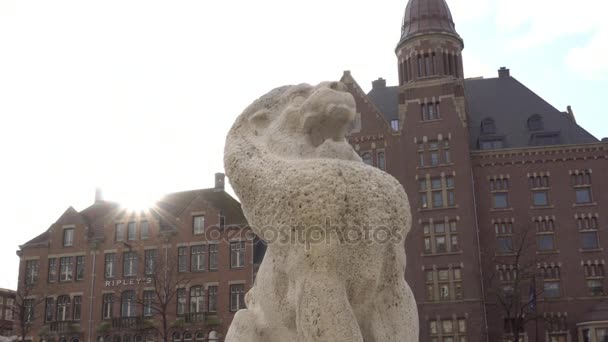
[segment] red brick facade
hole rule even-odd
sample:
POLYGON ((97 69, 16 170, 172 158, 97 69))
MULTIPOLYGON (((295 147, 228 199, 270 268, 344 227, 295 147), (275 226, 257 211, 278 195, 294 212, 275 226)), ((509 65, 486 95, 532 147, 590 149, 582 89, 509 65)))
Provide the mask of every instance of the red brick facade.
POLYGON ((252 239, 239 205, 223 188, 223 175, 218 175, 216 188, 167 195, 153 208, 140 212, 128 211, 113 203, 100 201, 79 213, 71 208, 43 234, 21 247, 19 288, 30 289, 27 298, 35 299, 30 332, 26 336, 35 341, 95 341, 132 342, 161 340, 162 323, 159 312, 155 308, 164 301, 156 298, 161 293, 169 298, 166 312, 168 316, 169 340, 192 341, 221 341, 237 309, 244 307, 244 293, 252 286, 254 273, 252 239), (150 303, 156 304, 146 305, 146 295, 150 303))
POLYGON ((403 184, 412 205, 413 226, 406 242, 408 261, 406 276, 418 303, 421 341, 499 341, 510 336, 508 314, 500 302, 506 291, 517 291, 523 307, 528 313, 521 337, 527 341, 600 341, 604 330, 585 330, 587 325, 605 328, 608 311, 601 303, 608 298, 604 274, 608 220, 601 211, 608 206, 608 184, 602 175, 608 171, 608 143, 597 141, 576 124, 572 114, 559 112, 512 78, 504 67, 496 79, 464 80, 461 54, 464 44, 455 29, 445 0, 410 0, 406 11, 402 38, 397 47, 399 86, 387 88, 384 80, 375 81, 372 91, 366 96, 349 71, 341 78, 356 99, 359 118, 349 141, 365 162, 386 170, 403 184), (501 103, 514 100, 521 108, 512 107, 509 119, 489 111, 485 119, 474 112, 486 107, 506 107, 501 103), (478 89, 491 86, 517 89, 508 94, 497 92, 486 96, 478 89), (512 267, 517 253, 518 258, 519 282, 514 290, 512 267), (524 117, 519 126, 503 124, 524 117))

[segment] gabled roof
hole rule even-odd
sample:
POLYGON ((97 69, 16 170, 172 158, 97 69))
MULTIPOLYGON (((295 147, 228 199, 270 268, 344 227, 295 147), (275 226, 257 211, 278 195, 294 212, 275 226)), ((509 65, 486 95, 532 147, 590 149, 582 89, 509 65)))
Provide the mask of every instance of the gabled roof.
MULTIPOLYGON (((496 127, 496 135, 505 137, 504 148, 513 148, 543 145, 532 141, 534 137, 540 134, 559 134, 559 144, 578 144, 599 142, 596 138, 579 126, 569 114, 559 111, 514 78, 508 76, 499 78, 479 79, 465 79, 465 92, 469 125, 470 143, 471 150, 477 150, 482 120, 489 118, 493 119, 496 127), (543 130, 531 132, 528 128, 528 119, 534 115, 538 115, 542 118, 543 130)), ((394 119, 398 119, 398 97, 399 89, 396 85, 391 87, 375 87, 368 93, 368 97, 383 114, 388 122, 394 119)))
MULTIPOLYGON (((201 189, 168 194, 162 197, 150 211, 161 221, 161 226, 170 226, 176 217, 180 215, 194 200, 200 196, 205 200, 215 207, 222 210, 225 217, 227 225, 246 225, 247 222, 244 216, 239 202, 223 190, 213 189, 201 189)), ((103 237, 104 231, 104 226, 108 216, 120 217, 128 212, 117 203, 104 201, 99 201, 79 212, 71 207, 63 214, 57 222, 64 220, 67 217, 77 216, 76 219, 81 220, 89 226, 89 237, 103 237)), ((54 224, 49 229, 21 246, 29 246, 43 243, 49 240, 50 231, 54 224)))

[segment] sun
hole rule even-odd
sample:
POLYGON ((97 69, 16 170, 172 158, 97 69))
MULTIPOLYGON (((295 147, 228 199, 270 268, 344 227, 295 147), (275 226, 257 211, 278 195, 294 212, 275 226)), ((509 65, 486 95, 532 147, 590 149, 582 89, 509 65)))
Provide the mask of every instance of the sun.
POLYGON ((158 193, 146 186, 136 186, 133 184, 113 189, 109 189, 108 194, 108 200, 116 202, 121 206, 129 211, 144 211, 154 207, 160 197, 158 193))

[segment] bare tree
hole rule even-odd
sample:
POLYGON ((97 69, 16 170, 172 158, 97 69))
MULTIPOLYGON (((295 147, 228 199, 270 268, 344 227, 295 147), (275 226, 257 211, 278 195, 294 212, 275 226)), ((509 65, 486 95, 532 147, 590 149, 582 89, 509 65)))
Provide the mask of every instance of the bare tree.
POLYGON ((539 289, 536 285, 536 279, 538 272, 538 264, 543 262, 536 252, 535 227, 528 225, 509 233, 502 243, 502 253, 491 259, 491 264, 488 269, 492 270, 489 275, 488 297, 505 319, 504 324, 504 337, 514 342, 520 341, 520 334, 524 332, 529 323, 536 320, 540 317, 537 312, 537 298, 543 294, 542 285, 539 289))
POLYGON ((136 304, 141 305, 144 310, 144 316, 149 319, 157 318, 161 326, 154 325, 153 328, 161 337, 163 342, 168 342, 170 339, 169 331, 172 327, 170 319, 173 315, 172 305, 177 303, 179 292, 184 290, 189 284, 191 279, 187 272, 180 272, 179 259, 169 255, 170 251, 165 247, 158 250, 151 250, 145 251, 143 257, 139 258, 144 262, 144 274, 151 279, 151 290, 145 291, 135 299, 136 304))
POLYGON ((33 295, 33 286, 28 284, 21 284, 16 292, 15 301, 13 308, 13 316, 16 321, 20 341, 25 341, 25 337, 30 333, 33 322, 40 316, 39 313, 42 310, 37 310, 37 307, 45 300, 44 296, 40 298, 33 295))

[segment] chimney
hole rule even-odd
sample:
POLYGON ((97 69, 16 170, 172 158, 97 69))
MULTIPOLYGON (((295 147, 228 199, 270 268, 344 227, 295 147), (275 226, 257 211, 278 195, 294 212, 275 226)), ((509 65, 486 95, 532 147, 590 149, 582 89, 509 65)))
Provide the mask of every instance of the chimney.
POLYGON ((225 174, 223 173, 215 173, 215 191, 224 191, 225 174))
POLYGON ((95 191, 95 203, 99 203, 105 201, 103 200, 103 196, 102 189, 101 188, 97 187, 95 191))
POLYGON ((570 120, 572 120, 575 124, 576 122, 575 116, 574 114, 571 106, 569 104, 567 107, 567 114, 570 120))
POLYGON ((382 78, 378 78, 377 80, 373 81, 372 82, 372 87, 373 89, 377 89, 386 88, 386 80, 382 78))
POLYGON ((499 78, 506 78, 510 77, 510 70, 505 67, 501 67, 498 71, 499 78))

